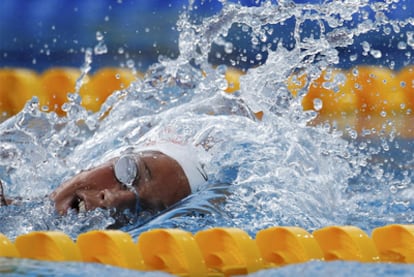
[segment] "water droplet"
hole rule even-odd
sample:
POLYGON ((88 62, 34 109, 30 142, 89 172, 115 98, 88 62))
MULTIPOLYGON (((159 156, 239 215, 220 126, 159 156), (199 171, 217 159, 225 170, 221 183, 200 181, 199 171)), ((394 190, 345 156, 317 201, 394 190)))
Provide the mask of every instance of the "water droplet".
POLYGON ((374 58, 378 59, 382 57, 382 52, 380 50, 376 50, 372 49, 370 52, 370 53, 374 58))
POLYGON ((126 61, 126 64, 128 68, 133 69, 135 66, 135 62, 131 59, 130 59, 126 61))
POLYGON ((96 37, 97 41, 102 41, 104 38, 103 34, 101 33, 103 32, 97 31, 96 33, 96 37))
POLYGON ((323 102, 322 100, 318 98, 314 98, 313 101, 314 110, 316 111, 320 111, 321 110, 323 106, 323 102))
POLYGON ((255 36, 253 36, 251 40, 251 43, 254 45, 258 45, 259 43, 259 41, 257 37, 255 36))
POLYGON ((414 50, 414 32, 409 31, 406 33, 407 37, 407 44, 413 48, 414 50))
POLYGON ((262 42, 266 42, 267 41, 267 37, 265 33, 266 32, 261 32, 260 35, 260 41, 262 42))
POLYGON ((217 81, 215 82, 218 89, 222 90, 226 90, 228 87, 228 82, 224 79, 217 79, 219 80, 215 80, 217 81))
POLYGON ((405 50, 407 47, 407 43, 403 41, 400 41, 397 46, 399 50, 405 50))
POLYGON ((394 194, 398 192, 398 190, 396 186, 392 185, 392 187, 391 185, 389 189, 390 191, 390 192, 394 194))
POLYGON ((357 139, 358 135, 358 132, 356 130, 352 129, 350 129, 348 133, 349 133, 349 136, 353 139, 357 139))
POLYGON ((230 42, 226 42, 224 45, 224 49, 225 53, 230 54, 233 52, 233 44, 230 42))
POLYGON ((358 57, 358 55, 356 54, 352 54, 354 55, 350 55, 349 60, 352 62, 356 61, 358 57))
POLYGON ((99 55, 106 54, 108 51, 107 46, 102 42, 104 41, 100 41, 95 47, 94 49, 94 53, 95 55, 99 55))
POLYGON ((359 70, 356 68, 355 67, 352 71, 352 75, 356 77, 359 75, 359 70))
POLYGON ((371 46, 369 42, 365 41, 364 40, 361 44, 361 45, 363 49, 363 53, 361 54, 366 55, 370 52, 371 49, 371 46))
POLYGON ((384 34, 389 35, 391 34, 392 29, 391 28, 387 26, 388 27, 384 27, 384 28, 383 31, 384 29, 384 34))

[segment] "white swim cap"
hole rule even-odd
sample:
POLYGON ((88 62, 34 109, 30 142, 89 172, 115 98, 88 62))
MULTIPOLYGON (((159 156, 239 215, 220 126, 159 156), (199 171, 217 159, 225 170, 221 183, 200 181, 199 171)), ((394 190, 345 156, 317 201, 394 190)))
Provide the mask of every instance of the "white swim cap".
POLYGON ((190 146, 173 143, 161 143, 148 146, 141 150, 147 150, 158 151, 174 159, 182 168, 188 180, 190 186, 191 192, 195 192, 202 185, 208 180, 208 178, 205 172, 201 163, 199 162, 197 153, 195 149, 190 146))

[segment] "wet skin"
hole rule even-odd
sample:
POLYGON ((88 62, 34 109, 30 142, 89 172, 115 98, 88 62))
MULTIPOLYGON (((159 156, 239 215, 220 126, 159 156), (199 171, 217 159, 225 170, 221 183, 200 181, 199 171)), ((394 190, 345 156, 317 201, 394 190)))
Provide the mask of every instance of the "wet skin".
MULTIPOLYGON (((79 212, 91 210, 98 208, 114 208, 118 211, 123 211, 127 209, 133 210, 136 206, 136 194, 122 185, 115 177, 114 170, 114 164, 117 159, 113 159, 95 168, 80 173, 58 187, 49 197, 55 202, 56 210, 61 214, 66 214, 69 209, 73 209, 79 212)), ((163 153, 152 151, 145 151, 137 154, 138 176, 134 183, 134 187, 138 193, 139 203, 142 209, 153 212, 162 210, 189 195, 191 192, 189 184, 184 172, 179 164, 173 159, 163 153)))

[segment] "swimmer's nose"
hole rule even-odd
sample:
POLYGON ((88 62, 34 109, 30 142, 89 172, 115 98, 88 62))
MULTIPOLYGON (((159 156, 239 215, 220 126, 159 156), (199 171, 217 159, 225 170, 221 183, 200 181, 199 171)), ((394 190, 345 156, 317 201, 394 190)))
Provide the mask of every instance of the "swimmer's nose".
POLYGON ((101 205, 101 208, 110 208, 114 206, 110 205, 110 204, 114 202, 115 198, 114 193, 111 191, 107 189, 105 189, 100 192, 99 191, 98 198, 101 205))
POLYGON ((128 207, 132 207, 134 206, 134 202, 136 201, 134 193, 133 193, 129 191, 123 191, 107 189, 104 189, 98 193, 98 198, 99 204, 98 206, 102 208, 119 208, 123 209, 128 207))

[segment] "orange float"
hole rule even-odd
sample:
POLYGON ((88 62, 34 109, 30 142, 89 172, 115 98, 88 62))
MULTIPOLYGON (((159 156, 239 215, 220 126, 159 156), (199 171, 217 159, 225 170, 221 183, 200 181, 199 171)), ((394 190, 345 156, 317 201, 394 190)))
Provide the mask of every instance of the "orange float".
POLYGON ((20 257, 20 256, 15 246, 6 236, 1 233, 0 234, 0 257, 13 257, 17 258, 20 257))
POLYGON ((238 69, 229 67, 226 71, 225 76, 226 81, 227 79, 228 85, 228 86, 226 90, 225 91, 229 93, 232 93, 239 90, 240 88, 240 76, 245 75, 245 72, 242 71, 238 69))
POLYGON ((259 249, 254 240, 243 230, 235 228, 223 228, 217 227, 197 232, 194 237, 200 249, 206 264, 208 268, 210 268, 214 271, 222 273, 226 276, 239 275, 246 275, 257 271, 263 268, 264 264, 260 254, 259 249))
POLYGON ((0 70, 0 120, 2 121, 11 116, 19 112, 24 106, 26 102, 32 98, 32 96, 39 95, 41 90, 39 80, 37 73, 31 70, 26 69, 14 68, 4 68, 0 70))
MULTIPOLYGON (((347 71, 333 68, 329 68, 323 72, 320 77, 308 84, 307 76, 298 72, 287 79, 287 86, 292 95, 303 94, 302 103, 304 110, 317 110, 318 116, 310 123, 315 125, 327 122, 335 125, 337 129, 343 130, 348 126, 356 130, 359 134, 363 133, 372 135, 387 134, 393 131, 397 135, 408 138, 414 137, 414 95, 414 66, 408 66, 397 72, 385 68, 369 66, 359 66, 347 71)), ((40 106, 61 115, 65 114, 61 106, 68 101, 68 93, 74 93, 76 82, 80 76, 80 71, 75 68, 52 68, 39 75, 32 70, 16 68, 2 68, 0 72, 0 121, 4 120, 20 111, 28 100, 35 96, 39 98, 40 106)), ((84 80, 84 84, 79 92, 82 98, 82 105, 87 109, 94 112, 98 111, 105 100, 115 91, 126 88, 138 77, 142 77, 141 73, 135 74, 127 68, 103 68, 84 80)), ((225 77, 228 83, 227 93, 231 93, 240 89, 240 76, 246 73, 240 70, 229 67, 226 72, 225 77)), ((256 115, 259 119, 264 115, 261 111, 256 115)))
POLYGON ((77 245, 80 251, 80 254, 84 262, 93 262, 112 265, 132 269, 143 270, 145 267, 140 253, 138 249, 135 245, 132 238, 128 233, 117 230, 93 230, 80 234, 77 239, 77 245))
POLYGON ((312 233, 323 252, 326 261, 341 260, 367 262, 379 262, 379 255, 371 238, 361 229, 355 226, 328 226, 321 229, 316 230, 312 233))
POLYGON ((62 105, 68 101, 68 93, 74 93, 75 91, 76 82, 80 76, 80 70, 73 68, 52 68, 47 70, 42 74, 40 79, 41 83, 41 88, 43 92, 39 97, 40 103, 42 107, 47 106, 49 111, 55 111, 59 115, 64 115, 65 113, 62 109, 62 105))
POLYGON ((357 99, 355 93, 351 90, 352 85, 348 73, 338 69, 331 68, 322 72, 321 76, 315 80, 310 84, 308 89, 306 89, 307 83, 307 76, 304 74, 297 73, 288 78, 287 86, 289 90, 294 96, 298 95, 301 90, 307 90, 307 91, 302 100, 302 105, 304 110, 314 110, 318 112, 318 116, 312 123, 316 125, 325 121, 334 122, 339 129, 343 129, 347 125, 354 126, 356 119, 356 111, 357 99))
POLYGON ((323 260, 324 256, 322 251, 313 236, 304 229, 297 227, 285 227, 280 226, 276 227, 272 227, 259 231, 256 236, 256 243, 263 259, 270 267, 280 266, 297 263, 306 262, 310 260, 323 260))
POLYGON ((50 261, 81 261, 81 258, 79 250, 75 244, 68 235, 59 231, 36 231, 30 233, 21 235, 16 238, 15 245, 19 253, 22 258, 50 261))
POLYGON ((383 132, 387 133, 394 130, 401 130, 401 116, 406 114, 407 99, 395 73, 389 69, 370 66, 360 66, 352 69, 350 74, 353 85, 353 90, 357 96, 358 102, 357 106, 359 114, 357 128, 360 133, 364 130, 372 130, 376 133, 383 132))
POLYGON ((397 79, 399 82, 400 87, 404 94, 405 95, 406 103, 404 119, 404 125, 399 132, 402 137, 414 138, 414 66, 413 66, 408 66, 403 68, 399 73, 398 71, 397 79))
POLYGON ((137 248, 141 252, 147 270, 154 271, 162 271, 181 276, 210 276, 200 250, 194 238, 191 233, 177 229, 153 229, 143 233, 138 237, 137 248))
POLYGON ((404 112, 404 106, 406 103, 406 99, 396 75, 394 72, 388 69, 384 68, 369 66, 359 66, 352 69, 350 74, 351 80, 354 84, 353 89, 358 97, 358 108, 361 113, 368 114, 379 115, 382 111, 400 114, 404 112))
POLYGON ((310 109, 319 110, 320 115, 327 118, 335 118, 343 116, 355 115, 356 96, 349 88, 352 86, 350 82, 348 74, 338 69, 329 69, 324 71, 319 78, 312 82, 307 93, 302 102, 305 111, 310 109), (318 99, 322 103, 318 108, 318 99))
POLYGON ((383 262, 414 263, 414 225, 407 225, 393 224, 389 225, 375 228, 372 233, 372 237, 375 244, 378 250, 380 257, 383 262))
POLYGON ((117 68, 111 68, 107 67, 100 70, 95 73, 90 80, 83 85, 79 93, 82 98, 82 105, 88 110, 95 112, 99 110, 102 104, 107 98, 110 95, 115 91, 124 89, 128 87, 138 77, 142 77, 141 72, 136 75, 129 69, 117 68))
POLYGON ((414 114, 414 65, 410 66, 408 66, 403 68, 397 75, 397 79, 399 83, 400 89, 404 92, 405 96, 406 104, 407 114, 414 114), (409 109, 410 111, 407 110, 409 109))

